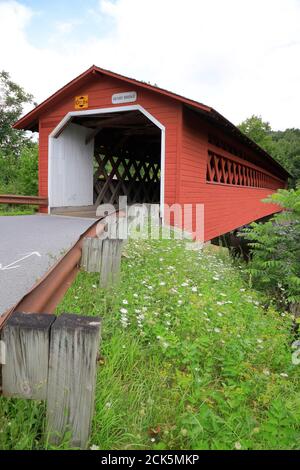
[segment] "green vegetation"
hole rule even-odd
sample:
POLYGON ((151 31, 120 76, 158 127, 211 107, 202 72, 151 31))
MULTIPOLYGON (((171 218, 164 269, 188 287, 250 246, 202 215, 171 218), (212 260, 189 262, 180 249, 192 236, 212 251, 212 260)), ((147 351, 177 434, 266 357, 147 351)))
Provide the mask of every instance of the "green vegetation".
POLYGON ((25 147, 21 152, 19 156, 16 156, 12 154, 6 154, 0 151, 0 194, 38 195, 38 150, 37 145, 29 147, 25 147))
POLYGON ((242 132, 243 132, 269 153, 284 167, 289 171, 292 176, 290 183, 290 187, 295 187, 300 181, 300 129, 287 129, 283 131, 274 131, 268 122, 264 122, 260 116, 254 115, 244 121, 238 126, 242 132))
POLYGON ((35 104, 32 95, 24 91, 24 89, 11 80, 9 73, 1 70, 0 75, 0 151, 5 154, 18 156, 24 148, 32 145, 32 141, 28 136, 26 132, 13 129, 12 125, 19 119, 23 112, 24 105, 35 104))
POLYGON ((37 211, 37 207, 35 206, 15 205, 11 205, 1 204, 0 207, 0 216, 12 216, 27 215, 31 215, 36 213, 37 211))
MULTIPOLYGON (((299 367, 292 364, 290 347, 292 319, 286 312, 267 307, 263 296, 246 285, 242 266, 234 267, 228 255, 222 251, 215 253, 212 248, 203 252, 187 250, 184 242, 172 240, 131 240, 125 248, 120 283, 111 290, 97 289, 98 275, 81 273, 58 308, 58 312, 72 312, 103 317, 103 328, 96 397, 96 406, 90 445, 104 449, 300 449, 300 420, 299 367)), ((41 434, 44 426, 44 409, 42 404, 14 400, 0 399, 0 448, 48 448, 41 434)), ((63 446, 68 447, 67 438, 63 446)))
POLYGON ((266 202, 277 203, 286 210, 275 215, 272 219, 265 223, 252 223, 249 228, 244 230, 243 236, 249 240, 252 248, 253 255, 252 259, 247 268, 255 284, 261 289, 265 289, 272 298, 276 298, 278 302, 286 305, 300 303, 300 188, 296 190, 280 190, 268 198, 266 202))
MULTIPOLYGON (((2 71, 0 74, 0 194, 36 195, 38 192, 38 145, 32 141, 26 132, 13 129, 12 126, 22 114, 24 105, 33 104, 33 96, 27 93, 18 85, 11 80, 8 72, 2 71)), ((0 205, 0 215, 24 215, 33 213, 35 209, 26 207, 6 205, 5 207, 0 205)))

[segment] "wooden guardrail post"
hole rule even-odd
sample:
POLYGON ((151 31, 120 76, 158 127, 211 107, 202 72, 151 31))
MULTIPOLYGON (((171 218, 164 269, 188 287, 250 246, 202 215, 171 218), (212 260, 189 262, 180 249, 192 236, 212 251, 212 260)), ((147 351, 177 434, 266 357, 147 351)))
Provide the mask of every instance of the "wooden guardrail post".
POLYGON ((47 396, 47 426, 50 442, 58 444, 67 431, 71 431, 71 446, 85 448, 89 437, 93 413, 96 376, 96 362, 99 343, 100 327, 100 319, 69 314, 62 314, 52 325, 51 332, 48 387, 47 396))
POLYGON ((30 399, 47 400, 47 429, 50 443, 60 444, 68 431, 70 437, 70 443, 72 447, 86 448, 89 436, 93 411, 96 377, 96 364, 100 338, 100 318, 80 316, 73 314, 64 314, 58 317, 54 315, 13 313, 4 326, 1 332, 1 341, 5 348, 5 360, 2 366, 2 392, 4 396, 30 399))
POLYGON ((100 274, 99 285, 104 288, 108 287, 117 281, 119 277, 122 247, 127 235, 127 222, 125 218, 113 218, 108 225, 108 230, 103 238, 85 238, 83 244, 81 262, 81 267, 88 272, 96 272, 100 274))
POLYGON ((47 394, 48 372, 49 353, 50 341, 50 329, 56 317, 52 315, 39 314, 29 315, 21 313, 14 313, 8 320, 2 331, 1 338, 5 346, 5 363, 2 368, 2 392, 4 396, 11 397, 17 397, 30 399, 45 400, 47 394))

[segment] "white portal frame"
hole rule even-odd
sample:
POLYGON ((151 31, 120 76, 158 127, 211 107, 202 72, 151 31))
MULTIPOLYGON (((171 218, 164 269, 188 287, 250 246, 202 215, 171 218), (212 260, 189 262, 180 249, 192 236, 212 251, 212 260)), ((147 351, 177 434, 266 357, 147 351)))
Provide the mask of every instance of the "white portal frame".
POLYGON ((67 113, 64 117, 49 135, 48 158, 48 213, 50 213, 52 205, 52 183, 51 162, 54 156, 53 153, 53 139, 57 138, 64 128, 73 117, 88 116, 111 113, 131 111, 139 111, 161 130, 161 145, 160 178, 160 211, 162 222, 164 218, 165 180, 165 126, 152 115, 144 108, 140 105, 136 104, 136 105, 123 106, 104 108, 99 108, 90 110, 72 111, 67 113))

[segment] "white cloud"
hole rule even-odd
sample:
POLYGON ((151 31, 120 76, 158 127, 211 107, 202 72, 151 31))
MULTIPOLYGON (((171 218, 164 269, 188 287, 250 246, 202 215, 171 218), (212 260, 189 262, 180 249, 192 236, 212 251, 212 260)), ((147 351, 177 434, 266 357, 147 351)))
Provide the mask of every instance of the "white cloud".
POLYGON ((72 32, 77 22, 67 21, 66 22, 62 21, 58 21, 55 26, 57 31, 62 34, 68 34, 72 32))
MULTIPOLYGON (((109 20, 111 28, 104 37, 96 34, 96 28, 90 30, 90 38, 83 41, 80 37, 64 42, 58 49, 56 41, 50 41, 48 47, 38 44, 31 44, 26 33, 34 12, 13 0, 0 3, 1 28, 0 33, 0 43, 6 45, 0 56, 0 67, 9 71, 13 78, 35 94, 38 100, 44 99, 53 91, 94 63, 98 65, 139 79, 146 80, 205 103, 214 107, 236 124, 251 114, 262 114, 263 118, 270 121, 274 128, 300 127, 299 109, 300 55, 300 2, 296 0, 209 0, 188 0, 184 2, 176 0, 119 0, 115 2, 102 0, 94 14, 99 20, 99 28, 109 20)), ((68 32, 68 22, 61 22, 61 30, 56 33, 68 32)))

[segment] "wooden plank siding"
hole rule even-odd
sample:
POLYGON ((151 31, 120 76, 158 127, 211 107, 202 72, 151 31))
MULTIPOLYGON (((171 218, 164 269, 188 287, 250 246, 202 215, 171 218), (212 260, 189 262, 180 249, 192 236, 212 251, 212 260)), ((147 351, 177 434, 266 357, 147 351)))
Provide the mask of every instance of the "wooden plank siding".
MULTIPOLYGON (((66 97, 54 106, 47 108, 46 112, 40 117, 39 126, 39 194, 44 197, 48 197, 48 141, 49 135, 56 126, 68 112, 74 111, 74 97, 78 95, 88 95, 89 99, 89 109, 114 107, 111 100, 113 94, 131 91, 137 91, 137 101, 132 104, 140 104, 143 107, 165 126, 166 130, 166 154, 165 177, 165 203, 170 204, 175 203, 177 163, 177 144, 180 115, 181 115, 181 104, 176 102, 170 98, 159 96, 152 92, 141 88, 124 83, 118 80, 107 77, 100 78, 98 77, 91 80, 70 95, 66 97)), ((45 212, 47 208, 41 209, 45 212)))
MULTIPOLYGON (((247 164, 251 168, 258 169, 274 177, 274 174, 259 166, 234 155, 209 143, 208 136, 210 132, 217 134, 220 138, 224 138, 221 133, 192 112, 185 110, 183 114, 182 139, 182 145, 179 171, 180 175, 180 194, 179 203, 184 204, 192 204, 203 203, 205 207, 205 223, 204 232, 205 240, 209 240, 245 224, 273 213, 279 210, 278 206, 261 202, 261 200, 275 191, 267 188, 245 187, 226 184, 206 183, 208 149, 228 157, 235 162, 247 164)), ((226 140, 240 150, 245 152, 251 156, 249 150, 226 136, 226 140)), ((278 188, 285 188, 285 181, 278 179, 278 188)))
MULTIPOLYGON (((39 196, 48 198, 48 145, 49 135, 67 113, 74 110, 74 96, 88 95, 89 109, 120 107, 112 104, 112 94, 134 91, 137 93, 137 101, 131 104, 139 104, 158 120, 166 128, 165 167, 165 203, 171 205, 175 203, 193 204, 193 214, 197 203, 205 204, 205 240, 209 240, 254 220, 271 214, 279 210, 278 206, 261 203, 262 199, 273 193, 274 189, 206 182, 208 150, 238 164, 246 165, 252 170, 259 171, 272 178, 278 188, 285 187, 286 183, 278 174, 275 166, 262 160, 262 156, 222 130, 215 124, 210 124, 199 114, 186 108, 184 103, 156 92, 154 87, 152 90, 109 76, 96 74, 89 76, 59 98, 56 98, 45 107, 39 119, 39 196), (228 149, 220 148, 217 144, 218 139, 227 141, 228 149), (231 146, 235 148, 234 154, 230 150, 231 146), (211 138, 212 134, 216 138, 214 143, 211 138), (247 155, 246 161, 241 155, 247 155)), ((48 207, 42 207, 41 211, 46 212, 48 207)))

